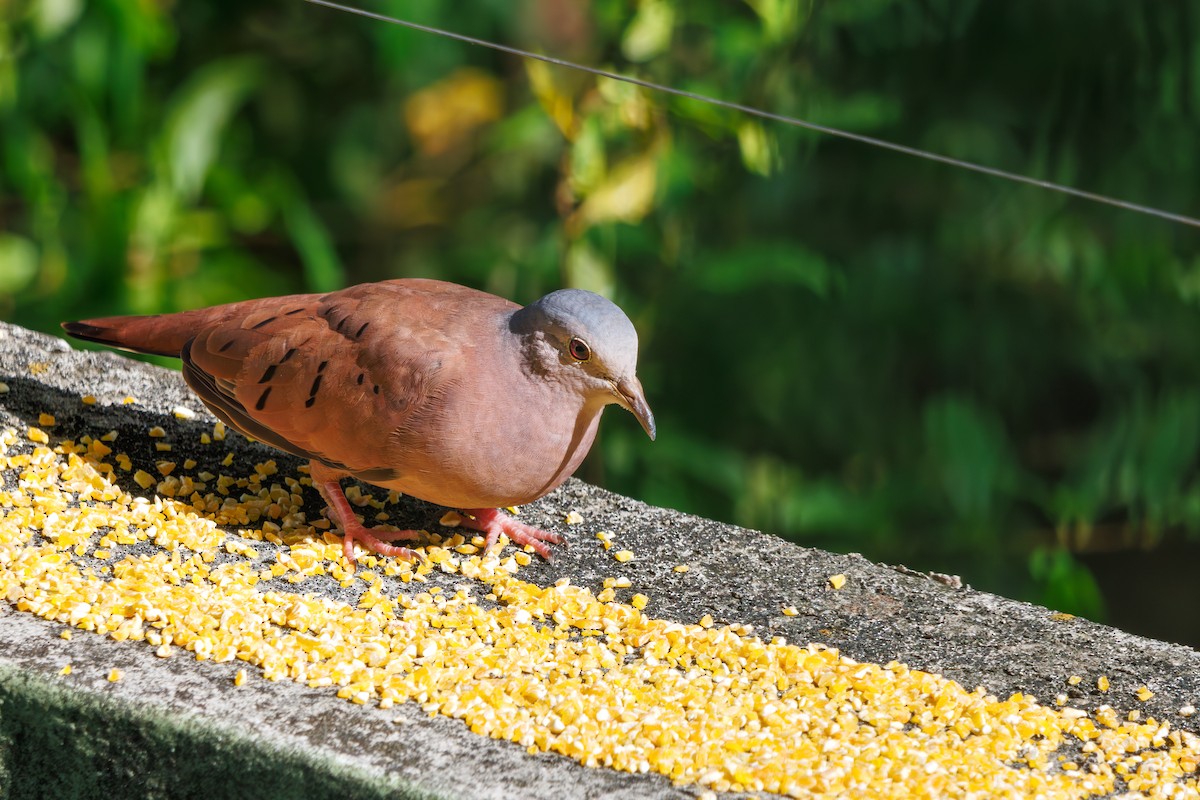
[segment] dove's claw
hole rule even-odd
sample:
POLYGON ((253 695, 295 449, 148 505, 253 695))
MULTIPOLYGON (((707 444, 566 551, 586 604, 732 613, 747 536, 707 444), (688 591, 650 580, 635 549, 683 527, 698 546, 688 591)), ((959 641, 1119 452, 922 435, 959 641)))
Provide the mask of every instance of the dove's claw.
POLYGON ((352 571, 357 563, 354 553, 354 542, 358 541, 368 550, 382 556, 399 558, 410 561, 414 560, 419 556, 415 551, 405 547, 385 543, 390 541, 414 539, 420 537, 420 532, 413 530, 401 530, 393 531, 369 530, 359 522, 336 477, 316 483, 318 488, 328 505, 330 514, 335 524, 343 531, 343 553, 352 571))
POLYGON ((551 560, 552 556, 551 551, 546 543, 557 544, 564 542, 564 538, 558 534, 541 530, 525 524, 495 508, 463 509, 466 515, 461 523, 463 526, 486 534, 485 550, 490 549, 497 541, 502 532, 518 547, 528 545, 544 559, 551 560))

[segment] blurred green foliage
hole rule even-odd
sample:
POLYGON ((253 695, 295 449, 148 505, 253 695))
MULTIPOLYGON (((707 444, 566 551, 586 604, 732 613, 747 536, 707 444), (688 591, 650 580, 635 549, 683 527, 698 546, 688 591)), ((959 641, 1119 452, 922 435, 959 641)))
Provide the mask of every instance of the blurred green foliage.
MULTIPOLYGON (((643 334, 643 379, 659 418, 660 439, 651 446, 632 421, 612 417, 583 476, 640 498, 890 562, 960 573, 973 584, 1099 618, 1105 611, 1087 556, 1200 539, 1200 235, 1196 230, 806 132, 298 2, 0 0, 0 315, 51 332, 62 318, 160 311, 401 276, 446 277, 526 302, 565 284, 605 291, 626 308, 643 334)), ((1188 2, 1068 4, 963 0, 745 0, 477 0, 465 6, 380 0, 373 9, 1019 172, 1192 214, 1200 213, 1200 16, 1188 2)))

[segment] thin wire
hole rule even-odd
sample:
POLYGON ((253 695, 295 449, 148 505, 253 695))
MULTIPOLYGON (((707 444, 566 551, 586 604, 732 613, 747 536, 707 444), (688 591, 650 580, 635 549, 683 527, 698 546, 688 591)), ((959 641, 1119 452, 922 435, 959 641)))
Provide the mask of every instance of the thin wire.
POLYGON ((1019 183, 1038 187, 1075 197, 1190 226, 1200 228, 1200 219, 1075 188, 1069 186, 907 146, 878 138, 839 129, 729 101, 716 98, 562 59, 532 52, 463 34, 345 5, 329 0, 304 0, 310 3, 490 49, 567 68, 740 112, 745 114, 892 151, 1019 183))

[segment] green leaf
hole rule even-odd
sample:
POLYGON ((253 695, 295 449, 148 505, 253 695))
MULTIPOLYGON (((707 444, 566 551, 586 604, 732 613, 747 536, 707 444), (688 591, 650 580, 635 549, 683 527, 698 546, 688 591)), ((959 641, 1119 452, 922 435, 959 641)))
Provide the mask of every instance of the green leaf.
POLYGON ((247 57, 219 61, 199 70, 174 100, 165 126, 165 156, 174 191, 186 202, 194 200, 200 191, 218 150, 224 132, 235 112, 261 80, 262 72, 256 60, 247 57))
POLYGON ((0 233, 0 293, 11 294, 25 288, 37 276, 38 266, 38 251, 33 242, 21 236, 0 233))

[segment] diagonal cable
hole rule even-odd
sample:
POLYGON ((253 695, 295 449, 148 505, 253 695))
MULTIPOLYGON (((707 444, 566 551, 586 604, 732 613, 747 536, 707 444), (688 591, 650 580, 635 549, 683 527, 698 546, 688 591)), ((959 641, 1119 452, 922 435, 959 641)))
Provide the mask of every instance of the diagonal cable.
POLYGON ((740 112, 749 115, 876 147, 1022 184, 1034 186, 1071 196, 1189 226, 1200 228, 1200 219, 992 167, 829 126, 728 101, 526 50, 338 3, 331 0, 304 0, 310 3, 490 49, 567 68, 740 112))

